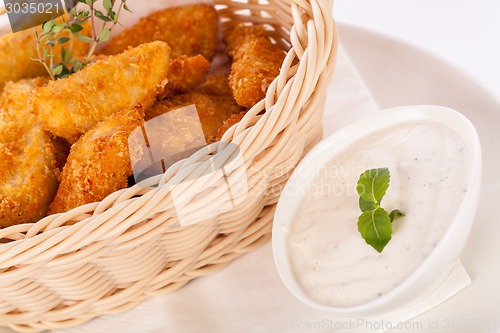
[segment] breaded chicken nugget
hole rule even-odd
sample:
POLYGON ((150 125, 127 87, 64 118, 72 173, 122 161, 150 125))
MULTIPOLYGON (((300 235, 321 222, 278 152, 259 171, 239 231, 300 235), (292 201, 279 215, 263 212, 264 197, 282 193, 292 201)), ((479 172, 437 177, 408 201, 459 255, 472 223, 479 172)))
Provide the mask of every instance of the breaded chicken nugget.
POLYGON ((99 123, 79 139, 72 147, 68 159, 61 176, 61 183, 54 199, 50 206, 49 214, 66 212, 76 207, 89 203, 100 201, 110 194, 120 189, 127 187, 127 178, 133 174, 128 146, 128 138, 131 132, 144 122, 143 107, 139 104, 134 107, 114 114, 99 123))
POLYGON ((239 123, 246 113, 247 112, 243 112, 236 114, 232 114, 229 118, 224 121, 222 125, 218 130, 216 135, 214 139, 214 142, 220 141, 227 130, 234 125, 238 123, 239 123))
POLYGON ((159 100, 174 96, 174 95, 189 92, 204 81, 206 73, 209 71, 210 64, 201 54, 193 57, 181 56, 171 61, 168 76, 168 84, 165 86, 164 91, 158 98, 159 100))
POLYGON ((46 83, 46 79, 34 79, 6 84, 5 89, 0 99, 0 224, 1 228, 13 225, 37 221, 45 216, 58 187, 58 176, 59 171, 56 166, 56 154, 52 138, 49 133, 45 132, 42 125, 36 117, 29 112, 28 100, 36 87, 46 83))
POLYGON ((230 97, 232 97, 232 91, 228 83, 228 76, 223 74, 212 74, 207 76, 207 78, 205 82, 197 87, 196 87, 195 91, 205 94, 214 95, 220 95, 230 97))
MULTIPOLYGON (((168 81, 161 94, 156 97, 160 100, 171 97, 175 95, 188 92, 192 90, 203 82, 211 64, 201 55, 190 57, 183 55, 171 60, 167 77, 168 81)), ((100 55, 94 55, 91 59, 92 63, 99 60, 106 60, 111 56, 104 55, 100 55)))
POLYGON ((142 45, 118 55, 99 60, 67 78, 51 82, 45 87, 37 89, 32 101, 32 112, 37 114, 47 130, 56 135, 64 138, 71 143, 76 142, 81 135, 108 116, 120 110, 128 109, 139 103, 147 108, 153 104, 157 96, 163 89, 167 82, 170 60, 169 56, 170 48, 166 43, 159 41, 142 45))
POLYGON ((227 45, 228 53, 233 60, 231 67, 231 72, 229 78, 229 84, 233 92, 234 97, 238 104, 250 108, 265 97, 267 89, 272 81, 279 75, 280 68, 285 57, 285 53, 280 47, 273 43, 265 36, 263 27, 239 25, 226 33, 225 40, 227 45))
MULTIPOLYGON (((36 38, 33 28, 16 33, 11 33, 0 37, 0 92, 5 83, 9 81, 16 81, 23 78, 27 78, 48 75, 42 64, 36 61, 31 60, 31 58, 38 58, 36 47, 36 38)), ((88 50, 89 44, 75 40, 73 46, 72 54, 74 57, 83 56, 88 50)), ((57 63, 61 61, 61 45, 57 45, 54 49, 54 62, 57 63)), ((90 24, 84 24, 85 29, 80 34, 90 35, 90 24)))
MULTIPOLYGON (((212 142, 217 133, 217 131, 226 119, 228 119, 232 114, 241 112, 245 109, 236 103, 231 95, 205 93, 196 90, 185 94, 177 95, 169 99, 157 102, 152 108, 146 111, 146 120, 149 120, 167 112, 174 110, 181 107, 194 104, 196 107, 203 131, 207 142, 212 142)), ((202 90, 207 87, 201 86, 200 89, 202 90)), ((177 136, 173 132, 170 136, 177 136)), ((178 131, 182 131, 182 128, 178 128, 178 131)))
POLYGON ((122 52, 129 47, 135 47, 141 44, 157 40, 163 41, 169 44, 172 49, 171 57, 176 58, 182 55, 193 56, 200 54, 210 61, 213 57, 216 49, 217 39, 218 17, 214 7, 206 4, 197 4, 180 7, 169 8, 155 12, 143 18, 136 24, 117 35, 102 49, 101 53, 106 54, 117 54, 122 52))

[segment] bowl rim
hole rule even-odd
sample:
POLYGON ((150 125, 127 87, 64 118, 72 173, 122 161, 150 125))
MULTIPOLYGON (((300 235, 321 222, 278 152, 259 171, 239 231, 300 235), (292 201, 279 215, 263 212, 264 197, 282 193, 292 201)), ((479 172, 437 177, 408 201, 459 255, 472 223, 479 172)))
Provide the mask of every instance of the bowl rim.
POLYGON ((298 165, 288 181, 278 202, 273 225, 272 242, 274 260, 276 268, 282 281, 292 294, 308 306, 324 311, 341 315, 363 316, 387 312, 398 307, 409 305, 428 295, 426 291, 433 289, 436 283, 443 280, 443 275, 447 274, 462 252, 473 224, 478 203, 481 184, 482 164, 481 146, 478 134, 470 120, 457 111, 446 107, 434 105, 412 105, 385 109, 362 118, 342 128, 324 139, 308 153, 298 165), (343 307, 326 305, 307 296, 294 277, 288 256, 284 228, 292 223, 299 208, 303 195, 294 193, 304 193, 295 189, 307 187, 314 178, 314 171, 304 178, 300 172, 305 168, 322 166, 344 150, 348 145, 383 129, 415 120, 429 121, 443 125, 463 138, 470 151, 471 163, 470 174, 465 195, 461 204, 448 228, 435 248, 421 264, 402 282, 395 288, 378 298, 359 305, 343 307), (405 290, 422 290, 421 297, 409 300, 405 296, 405 290), (461 234, 459 244, 446 241, 461 234), (464 223, 461 216, 469 217, 464 223), (437 271, 436 264, 443 269, 437 271))

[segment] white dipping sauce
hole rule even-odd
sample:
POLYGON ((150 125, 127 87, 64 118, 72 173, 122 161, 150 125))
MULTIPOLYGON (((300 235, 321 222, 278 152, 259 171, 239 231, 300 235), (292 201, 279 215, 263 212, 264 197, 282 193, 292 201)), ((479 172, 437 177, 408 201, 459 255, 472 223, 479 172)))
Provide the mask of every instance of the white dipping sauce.
POLYGON ((306 294, 324 304, 343 307, 359 305, 372 300, 390 291, 416 270, 435 247, 446 231, 464 197, 470 175, 467 162, 470 158, 463 141, 450 129, 431 122, 415 121, 375 134, 352 145, 329 161, 310 185, 308 195, 287 233, 287 243, 292 269, 298 282, 306 294), (367 244, 357 230, 357 218, 361 214, 358 204, 359 197, 355 188, 360 175, 366 169, 388 167, 391 174, 391 181, 387 192, 380 205, 387 210, 399 209, 407 215, 394 221, 392 239, 380 254, 367 244))

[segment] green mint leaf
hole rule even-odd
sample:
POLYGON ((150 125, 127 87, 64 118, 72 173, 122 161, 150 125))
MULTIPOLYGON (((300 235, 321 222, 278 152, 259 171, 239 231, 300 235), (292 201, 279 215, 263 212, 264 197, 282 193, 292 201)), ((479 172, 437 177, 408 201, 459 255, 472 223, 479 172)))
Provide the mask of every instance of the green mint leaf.
POLYGON ((388 190, 390 179, 390 173, 388 168, 380 168, 378 169, 371 169, 362 173, 357 183, 356 189, 359 195, 359 206, 362 213, 358 219, 358 230, 367 243, 380 253, 385 247, 392 237, 392 223, 396 217, 405 216, 402 212, 396 209, 389 213, 379 205, 388 190))
POLYGON ((367 201, 380 204, 381 200, 385 194, 389 186, 390 178, 390 173, 388 168, 381 168, 379 169, 371 169, 366 171, 362 173, 358 181, 356 189, 361 198, 367 201))
POLYGON ((100 42, 104 42, 107 41, 110 37, 110 30, 106 28, 99 33, 98 41, 100 42))
POLYGON ((381 253, 392 237, 392 224, 388 213, 382 208, 376 208, 376 209, 363 212, 358 219, 358 230, 361 234, 367 244, 371 245, 377 252, 381 253))
POLYGON ((125 2, 123 2, 123 9, 129 12, 132 12, 129 8, 125 2))
POLYGON ((360 197, 359 200, 359 207, 362 212, 369 211, 369 210, 373 210, 376 208, 377 208, 375 203, 371 202, 372 201, 367 201, 360 197))
POLYGON ((395 218, 400 217, 402 217, 406 215, 399 210, 397 209, 394 210, 389 213, 389 216, 391 223, 393 222, 395 218))

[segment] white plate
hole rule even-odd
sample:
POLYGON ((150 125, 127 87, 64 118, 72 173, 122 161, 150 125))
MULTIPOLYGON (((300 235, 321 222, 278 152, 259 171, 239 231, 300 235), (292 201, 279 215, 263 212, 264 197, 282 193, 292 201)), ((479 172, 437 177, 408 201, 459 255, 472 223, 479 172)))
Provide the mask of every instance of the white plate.
POLYGON ((404 332, 441 331, 460 332, 500 332, 500 261, 497 256, 500 251, 500 243, 497 238, 500 233, 500 224, 495 213, 500 201, 500 103, 485 89, 458 70, 435 56, 406 43, 353 26, 340 24, 339 31, 343 46, 370 90, 379 107, 383 108, 418 103, 444 105, 456 109, 468 117, 474 124, 479 132, 483 151, 483 190, 475 224, 461 260, 473 280, 472 285, 448 301, 410 321, 418 326, 413 329, 405 329, 404 332), (417 324, 423 324, 421 329, 417 324))
MULTIPOLYGON (((497 152, 500 146, 500 104, 475 82, 441 60, 409 45, 368 31, 340 24, 339 28, 344 47, 365 80, 379 106, 385 108, 394 106, 414 104, 440 104, 461 111, 475 124, 482 139, 485 169, 483 175, 485 187, 479 207, 478 217, 462 259, 472 279, 472 285, 444 303, 407 323, 414 329, 399 329, 394 332, 496 332, 500 325, 500 265, 497 255, 500 251, 500 243, 495 239, 500 233, 500 223, 496 222, 495 212, 500 200, 500 156, 497 152)), ((237 260, 224 270, 192 282, 177 292, 154 298, 126 314, 104 317, 85 325, 63 331, 68 333, 95 332, 131 332, 152 333, 173 331, 186 333, 273 332, 360 332, 370 328, 365 325, 381 325, 381 323, 366 323, 357 330, 353 330, 349 319, 341 319, 307 308, 292 296, 282 284, 274 267, 271 248, 269 244, 237 260), (140 321, 125 320, 128 318, 143 318, 140 321), (250 284, 259 288, 250 289, 250 284)), ((0 328, 0 333, 12 333, 8 329, 0 328)))

